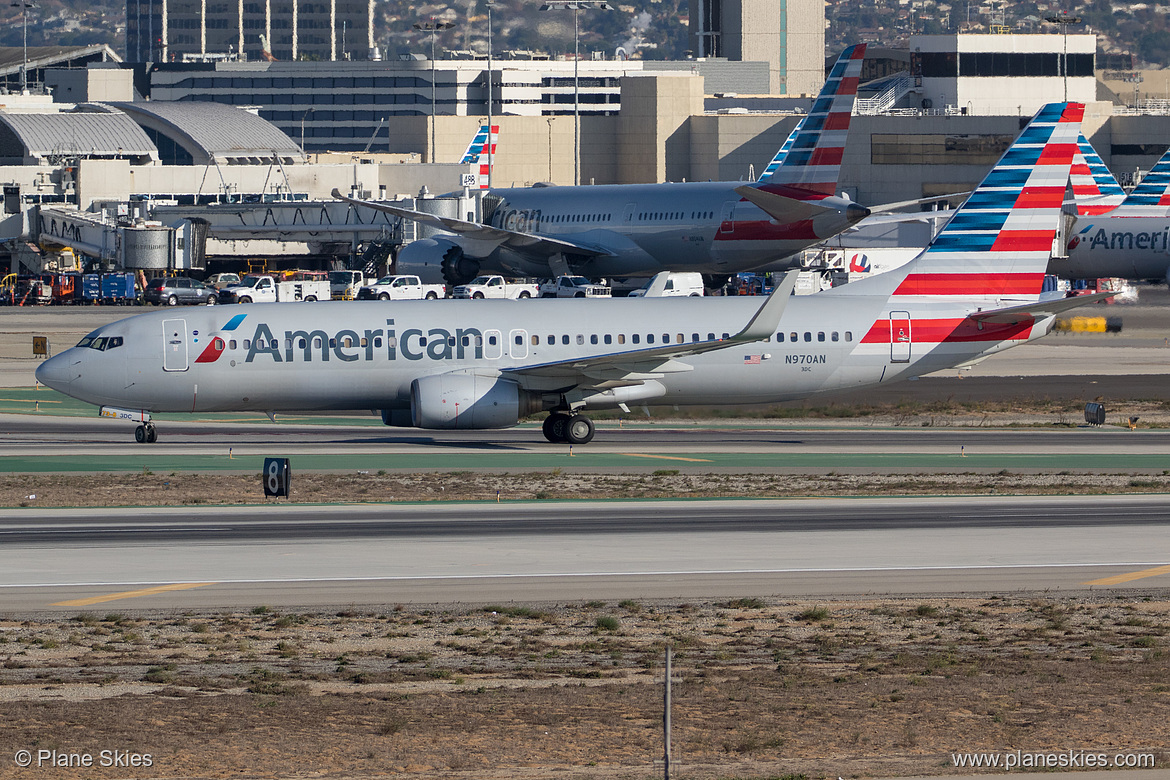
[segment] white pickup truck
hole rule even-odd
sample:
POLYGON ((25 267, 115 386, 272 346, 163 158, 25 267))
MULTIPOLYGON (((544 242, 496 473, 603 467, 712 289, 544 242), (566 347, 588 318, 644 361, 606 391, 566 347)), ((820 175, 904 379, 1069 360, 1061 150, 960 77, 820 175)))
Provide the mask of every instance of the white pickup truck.
POLYGON ((540 298, 576 298, 611 297, 611 290, 609 286, 602 284, 594 284, 585 277, 581 276, 561 276, 556 279, 548 281, 540 286, 540 298))
POLYGON ((270 275, 249 274, 244 277, 239 284, 221 290, 219 302, 224 303, 248 303, 331 300, 330 284, 327 278, 304 278, 281 281, 270 275))
POLYGON ((440 284, 423 284, 418 276, 408 275, 389 275, 381 278, 371 285, 364 286, 357 292, 357 300, 411 300, 426 299, 431 300, 446 297, 445 287, 440 284))
POLYGON ((539 296, 539 286, 535 284, 510 282, 506 282, 502 276, 493 275, 475 277, 469 284, 456 286, 453 291, 453 298, 471 298, 524 299, 539 296))

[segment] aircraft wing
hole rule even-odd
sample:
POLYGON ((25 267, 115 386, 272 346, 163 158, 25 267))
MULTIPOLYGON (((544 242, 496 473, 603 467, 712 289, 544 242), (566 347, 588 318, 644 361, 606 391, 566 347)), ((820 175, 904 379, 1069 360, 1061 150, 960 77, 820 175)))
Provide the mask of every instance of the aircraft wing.
POLYGON ((464 237, 478 241, 493 243, 526 253, 550 257, 562 253, 591 256, 608 255, 609 251, 601 247, 524 232, 497 228, 482 224, 418 211, 382 202, 353 199, 343 195, 335 188, 331 196, 348 203, 386 212, 464 237))
POLYGON ((693 367, 681 361, 688 357, 759 341, 774 334, 796 282, 797 271, 787 273, 742 330, 728 338, 644 348, 503 370, 504 374, 517 379, 525 386, 547 390, 554 388, 566 389, 572 387, 607 388, 640 384, 645 380, 659 377, 664 374, 690 371, 693 367))
POLYGON ((1000 324, 1009 324, 1028 319, 1040 319, 1088 304, 1098 302, 1117 295, 1118 291, 1108 291, 1070 297, 1041 300, 1005 308, 975 312, 968 315, 969 318, 978 321, 1000 324))

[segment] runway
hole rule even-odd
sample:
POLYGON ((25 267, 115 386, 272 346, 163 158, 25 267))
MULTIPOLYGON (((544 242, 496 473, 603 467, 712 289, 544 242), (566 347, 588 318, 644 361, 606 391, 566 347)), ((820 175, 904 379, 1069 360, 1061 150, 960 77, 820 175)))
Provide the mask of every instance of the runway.
POLYGON ((1107 497, 618 502, 377 506, 0 511, 4 564, 0 569, 0 610, 11 613, 94 608, 167 609, 269 606, 296 607, 502 601, 567 601, 615 598, 673 599, 766 596, 946 595, 966 592, 1083 590, 1100 587, 1163 587, 1170 582, 1170 496, 1107 497))

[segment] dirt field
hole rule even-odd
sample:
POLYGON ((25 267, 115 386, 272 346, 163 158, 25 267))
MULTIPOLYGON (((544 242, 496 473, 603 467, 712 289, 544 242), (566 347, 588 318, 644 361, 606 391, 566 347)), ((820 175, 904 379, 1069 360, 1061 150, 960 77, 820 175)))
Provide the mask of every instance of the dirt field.
POLYGON ((16 779, 86 777, 185 778, 302 778, 434 777, 455 778, 647 778, 661 775, 664 646, 674 647, 673 733, 676 778, 853 777, 958 773, 951 754, 960 751, 1153 753, 1159 767, 1167 767, 1170 732, 1170 603, 1159 594, 1109 592, 1064 599, 1001 596, 948 600, 889 600, 813 603, 744 598, 733 602, 694 604, 637 602, 334 611, 319 613, 274 612, 260 605, 244 613, 149 614, 82 612, 64 621, 0 620, 1 777, 16 779), (151 766, 134 769, 15 768, 13 758, 20 749, 92 756, 99 763, 105 750, 150 756, 151 766))

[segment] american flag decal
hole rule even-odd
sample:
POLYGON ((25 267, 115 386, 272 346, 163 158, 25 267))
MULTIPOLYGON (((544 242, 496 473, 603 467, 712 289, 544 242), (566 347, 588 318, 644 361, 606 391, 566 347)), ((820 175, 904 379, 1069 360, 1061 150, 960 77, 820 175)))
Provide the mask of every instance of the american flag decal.
POLYGON ((755 364, 760 365, 762 356, 758 354, 754 355, 744 355, 744 364, 747 365, 755 364))

